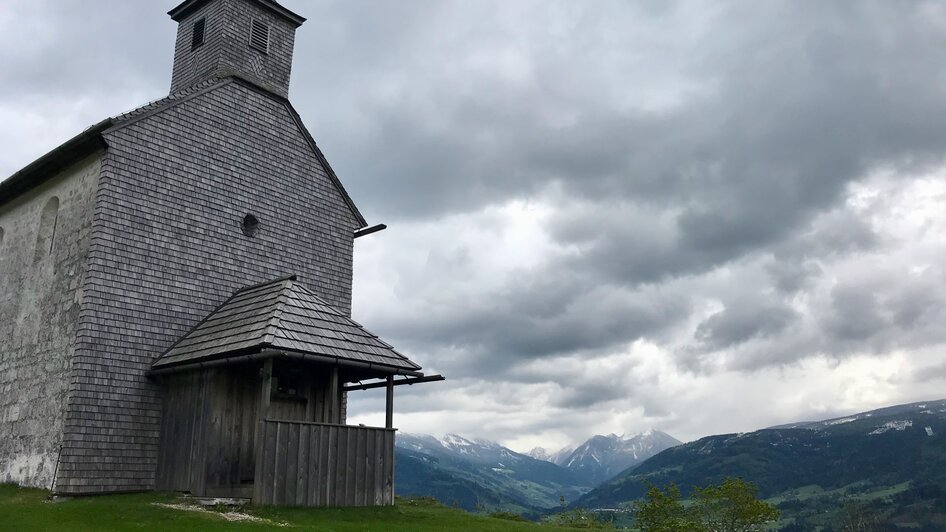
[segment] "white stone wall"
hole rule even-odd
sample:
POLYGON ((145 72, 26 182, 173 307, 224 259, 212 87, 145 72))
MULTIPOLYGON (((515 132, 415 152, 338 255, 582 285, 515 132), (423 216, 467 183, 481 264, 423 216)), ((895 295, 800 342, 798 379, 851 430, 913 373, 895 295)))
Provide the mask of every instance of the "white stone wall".
POLYGON ((51 488, 58 458, 70 375, 69 371, 76 340, 76 329, 82 297, 82 281, 85 274, 94 201, 99 179, 101 154, 97 154, 75 164, 44 183, 0 207, 0 364, 0 483, 11 482, 31 487, 51 488), (52 213, 57 200, 59 209, 52 213))

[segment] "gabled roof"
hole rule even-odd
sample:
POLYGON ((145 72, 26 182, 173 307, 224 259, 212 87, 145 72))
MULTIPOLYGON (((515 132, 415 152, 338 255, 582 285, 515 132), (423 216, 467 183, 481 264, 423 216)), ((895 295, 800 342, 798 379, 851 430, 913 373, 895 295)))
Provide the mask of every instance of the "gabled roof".
POLYGON ((170 109, 193 98, 231 83, 238 83, 277 100, 283 104, 326 173, 359 223, 359 229, 367 227, 368 223, 360 212, 289 100, 251 81, 235 75, 221 78, 212 78, 114 117, 108 118, 88 128, 78 135, 59 146, 4 180, 0 180, 0 206, 52 177, 59 171, 97 151, 107 149, 103 135, 147 117, 170 109))
POLYGON ((75 162, 100 150, 104 150, 108 147, 102 137, 102 133, 113 125, 113 121, 109 118, 91 126, 71 139, 65 142, 46 154, 0 182, 0 206, 12 200, 55 175, 75 162))
POLYGON ((174 366, 222 359, 267 351, 281 351, 315 355, 342 363, 349 362, 412 372, 422 369, 376 336, 297 282, 293 276, 241 289, 182 338, 153 364, 155 370, 174 366))
MULTIPOLYGON (((273 0, 254 0, 257 4, 286 19, 296 27, 301 26, 307 19, 291 11, 273 0)), ((209 0, 187 0, 168 12, 168 13, 174 21, 179 22, 189 14, 206 4, 209 0)))

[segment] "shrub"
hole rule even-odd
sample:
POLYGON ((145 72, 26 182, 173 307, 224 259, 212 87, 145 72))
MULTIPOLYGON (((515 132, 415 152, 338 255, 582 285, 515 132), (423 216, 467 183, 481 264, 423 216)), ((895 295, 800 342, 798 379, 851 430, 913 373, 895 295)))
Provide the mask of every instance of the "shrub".
POLYGON ((513 512, 505 511, 497 511, 489 514, 489 516, 493 518, 511 521, 524 522, 529 522, 529 520, 520 515, 513 512))

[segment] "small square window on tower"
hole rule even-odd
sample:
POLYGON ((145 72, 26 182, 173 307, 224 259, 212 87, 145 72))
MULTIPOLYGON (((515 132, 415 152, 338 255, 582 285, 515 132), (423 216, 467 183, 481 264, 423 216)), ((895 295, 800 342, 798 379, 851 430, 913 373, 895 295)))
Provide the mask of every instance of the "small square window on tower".
POLYGON ((255 19, 251 23, 250 39, 249 43, 252 48, 264 53, 268 53, 270 34, 270 26, 255 19))
POLYGON ((205 31, 206 19, 202 18, 193 23, 192 38, 192 50, 196 49, 204 44, 205 31))

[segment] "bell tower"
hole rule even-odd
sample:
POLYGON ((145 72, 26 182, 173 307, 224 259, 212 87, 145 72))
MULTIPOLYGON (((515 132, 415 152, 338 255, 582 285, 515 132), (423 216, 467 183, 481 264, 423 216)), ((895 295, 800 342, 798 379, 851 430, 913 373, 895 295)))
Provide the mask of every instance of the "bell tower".
POLYGON ((283 97, 288 97, 294 44, 295 31, 306 20, 272 0, 187 0, 167 13, 179 24, 177 36, 170 93, 176 92, 212 78, 235 76, 247 79, 283 97))

